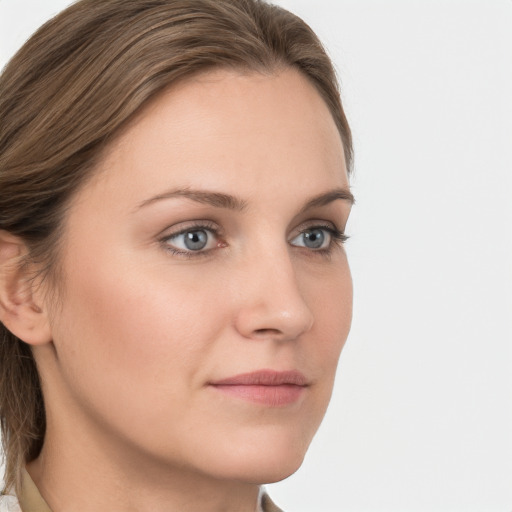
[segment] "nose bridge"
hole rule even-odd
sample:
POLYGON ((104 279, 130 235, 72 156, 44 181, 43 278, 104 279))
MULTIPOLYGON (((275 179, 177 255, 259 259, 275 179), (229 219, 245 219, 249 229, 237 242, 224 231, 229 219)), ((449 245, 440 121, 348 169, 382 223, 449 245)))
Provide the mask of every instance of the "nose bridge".
POLYGON ((243 282, 242 288, 244 295, 241 301, 241 307, 238 312, 237 321, 238 330, 246 337, 256 338, 270 337, 282 340, 295 339, 305 332, 311 329, 314 320, 313 315, 301 288, 297 273, 287 244, 284 240, 283 243, 265 244, 245 259, 242 270, 243 282))

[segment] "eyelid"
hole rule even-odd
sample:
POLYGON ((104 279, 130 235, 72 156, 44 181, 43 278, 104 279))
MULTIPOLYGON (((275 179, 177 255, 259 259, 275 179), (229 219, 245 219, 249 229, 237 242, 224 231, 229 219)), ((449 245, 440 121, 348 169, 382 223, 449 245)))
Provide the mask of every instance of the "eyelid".
POLYGON ((221 232, 220 226, 216 223, 210 220, 199 219, 197 220, 192 220, 181 222, 177 224, 167 227, 158 234, 157 237, 159 239, 168 239, 174 236, 177 236, 191 230, 197 229, 201 229, 208 230, 212 232, 217 234, 221 232))
POLYGON ((302 223, 295 228, 294 227, 292 238, 294 238, 305 231, 313 229, 325 229, 329 231, 334 234, 344 234, 344 230, 339 228, 338 227, 335 222, 326 220, 314 219, 302 223))

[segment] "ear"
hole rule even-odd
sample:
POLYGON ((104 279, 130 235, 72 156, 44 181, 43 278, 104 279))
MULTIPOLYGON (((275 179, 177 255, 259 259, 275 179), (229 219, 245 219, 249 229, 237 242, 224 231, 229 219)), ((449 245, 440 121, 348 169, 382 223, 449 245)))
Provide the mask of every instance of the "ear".
POLYGON ((13 334, 23 341, 31 345, 42 345, 51 341, 52 337, 47 314, 43 304, 43 293, 31 274, 30 270, 23 262, 28 253, 25 243, 19 238, 5 231, 0 230, 0 322, 13 334))

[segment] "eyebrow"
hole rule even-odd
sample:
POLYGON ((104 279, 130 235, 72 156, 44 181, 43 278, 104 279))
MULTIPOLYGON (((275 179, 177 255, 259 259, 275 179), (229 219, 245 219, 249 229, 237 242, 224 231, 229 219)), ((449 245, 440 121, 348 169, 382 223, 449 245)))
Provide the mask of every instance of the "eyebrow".
POLYGON ((194 190, 186 188, 184 189, 178 189, 160 194, 144 201, 138 206, 138 209, 154 203, 161 200, 182 197, 192 200, 196 202, 209 205, 218 208, 241 211, 245 209, 247 205, 246 201, 244 201, 232 195, 210 191, 194 190))
MULTIPOLYGON (((238 211, 243 211, 247 206, 247 202, 235 196, 222 193, 204 190, 194 190, 187 188, 182 189, 178 189, 163 193, 150 198, 140 203, 137 209, 139 209, 162 200, 183 197, 199 203, 215 207, 238 211)), ((318 195, 308 200, 301 210, 301 214, 310 209, 325 206, 337 200, 341 200, 346 201, 352 205, 355 203, 355 199, 350 190, 343 188, 338 188, 318 195)))
POLYGON ((309 200, 304 206, 301 210, 301 214, 308 210, 314 208, 325 206, 337 200, 342 200, 347 202, 351 205, 355 204, 355 198, 353 194, 348 189, 342 188, 338 188, 318 195, 309 200))

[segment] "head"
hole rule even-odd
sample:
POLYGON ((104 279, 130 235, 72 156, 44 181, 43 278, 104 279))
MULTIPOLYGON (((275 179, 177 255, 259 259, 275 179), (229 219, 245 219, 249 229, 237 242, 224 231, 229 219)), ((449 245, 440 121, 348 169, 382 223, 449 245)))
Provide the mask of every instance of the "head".
POLYGON ((39 456, 50 429, 82 428, 118 439, 121 447, 145 458, 206 472, 212 468, 221 477, 263 482, 280 480, 297 469, 328 405, 337 359, 350 328, 351 284, 346 257, 334 238, 345 225, 350 207, 347 179, 352 157, 351 139, 332 64, 312 30, 301 20, 283 9, 255 0, 81 0, 42 27, 12 59, 0 79, 0 409, 8 484, 18 484, 21 467, 39 456), (236 386, 221 386, 224 379, 261 369, 301 370, 305 386, 271 398, 232 396, 236 386), (227 457, 230 451, 236 459, 253 461, 247 469, 227 457))

